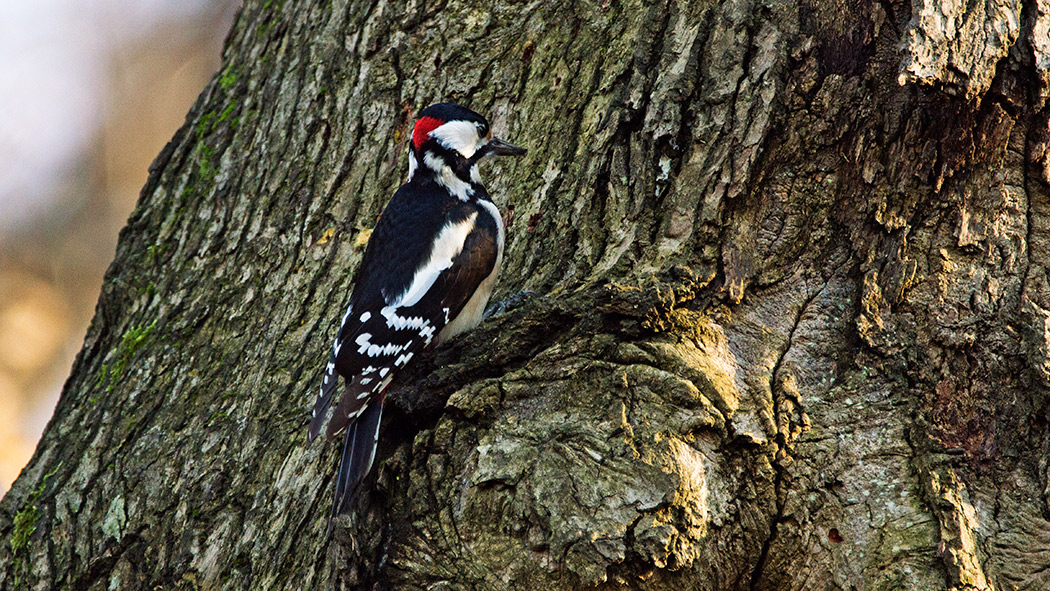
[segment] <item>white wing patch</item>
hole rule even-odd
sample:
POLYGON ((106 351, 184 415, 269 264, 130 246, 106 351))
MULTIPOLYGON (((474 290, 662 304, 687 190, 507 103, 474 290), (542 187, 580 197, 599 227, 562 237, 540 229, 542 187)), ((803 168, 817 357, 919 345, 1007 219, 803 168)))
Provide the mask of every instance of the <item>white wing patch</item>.
MULTIPOLYGON (((494 286, 501 267, 504 248, 505 233, 502 218, 496 206, 489 200, 478 200, 478 204, 484 208, 493 219, 497 227, 497 254, 495 263, 491 272, 479 285, 474 293, 459 312, 455 318, 448 320, 437 337, 439 343, 445 342, 455 336, 472 329, 480 323, 483 317, 484 311, 494 286)), ((446 308, 446 318, 449 313, 446 308)))
POLYGON ((454 258, 461 253, 467 237, 474 228, 477 214, 473 213, 461 222, 447 224, 440 232, 431 252, 428 260, 416 273, 408 289, 394 301, 389 303, 389 308, 396 309, 415 305, 428 292, 442 272, 452 266, 454 258))
POLYGON ((501 215, 498 209, 494 203, 488 200, 480 199, 477 203, 491 215, 495 222, 497 227, 497 243, 498 247, 497 258, 497 268, 502 258, 505 236, 504 223, 501 215))
MULTIPOLYGON (((475 212, 459 223, 448 223, 440 232, 427 261, 417 272, 406 291, 383 308, 380 313, 385 318, 388 327, 395 330, 412 329, 418 331, 419 336, 429 345, 437 332, 430 320, 419 316, 403 316, 398 313, 400 309, 415 306, 433 286, 440 275, 453 265, 453 259, 462 252, 468 235, 474 230, 478 213, 475 212)), ((371 355, 373 345, 367 342, 371 335, 367 334, 358 337, 359 352, 371 355)), ((403 358, 405 364, 412 355, 395 360, 395 366, 403 358)), ((446 308, 445 313, 447 322, 448 312, 446 308)), ((394 354, 400 353, 402 349, 398 349, 394 354)))

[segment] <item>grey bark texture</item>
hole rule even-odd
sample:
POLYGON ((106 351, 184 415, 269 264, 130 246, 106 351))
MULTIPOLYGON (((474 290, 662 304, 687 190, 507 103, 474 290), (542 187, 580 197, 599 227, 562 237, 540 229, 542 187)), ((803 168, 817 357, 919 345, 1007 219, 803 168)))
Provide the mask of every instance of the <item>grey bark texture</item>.
POLYGON ((160 157, 122 236, 82 352, 33 460, 0 505, 0 587, 7 589, 353 589, 1044 590, 1050 588, 1050 274, 1050 32, 1048 0, 617 2, 291 2, 247 0, 227 41, 223 66, 160 157), (528 289, 538 294, 440 350, 392 387, 376 467, 352 512, 324 537, 339 444, 305 445, 308 410, 369 229, 406 172, 407 139, 414 114, 438 99, 462 102, 489 116, 497 133, 530 149, 528 157, 485 171, 490 191, 513 218, 497 300, 528 289))

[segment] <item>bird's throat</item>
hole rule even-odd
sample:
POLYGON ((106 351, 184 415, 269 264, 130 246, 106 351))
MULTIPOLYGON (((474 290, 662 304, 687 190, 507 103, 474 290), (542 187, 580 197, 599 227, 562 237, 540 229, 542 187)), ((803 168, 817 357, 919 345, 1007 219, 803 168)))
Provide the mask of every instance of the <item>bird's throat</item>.
POLYGON ((464 160, 464 166, 458 167, 451 166, 440 156, 427 152, 424 156, 423 167, 417 167, 415 174, 428 174, 439 184, 445 188, 453 195, 460 199, 465 201, 472 197, 475 191, 472 183, 480 183, 480 176, 478 172, 476 163, 470 166, 470 160, 464 160))

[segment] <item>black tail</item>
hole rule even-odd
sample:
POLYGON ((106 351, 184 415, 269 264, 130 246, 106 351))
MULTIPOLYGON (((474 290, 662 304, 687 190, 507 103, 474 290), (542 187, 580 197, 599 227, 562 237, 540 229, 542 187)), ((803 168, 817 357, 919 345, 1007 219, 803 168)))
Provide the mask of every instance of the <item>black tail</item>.
POLYGON ((348 428, 342 454, 337 481, 335 498, 329 523, 329 531, 335 518, 347 510, 356 490, 369 472, 374 459, 385 396, 381 396, 369 404, 362 414, 348 428))
POLYGON ((327 411, 332 401, 332 396, 339 381, 339 377, 336 372, 335 368, 336 356, 332 354, 326 366, 322 384, 312 412, 312 416, 308 433, 308 446, 316 438, 319 433, 327 411))

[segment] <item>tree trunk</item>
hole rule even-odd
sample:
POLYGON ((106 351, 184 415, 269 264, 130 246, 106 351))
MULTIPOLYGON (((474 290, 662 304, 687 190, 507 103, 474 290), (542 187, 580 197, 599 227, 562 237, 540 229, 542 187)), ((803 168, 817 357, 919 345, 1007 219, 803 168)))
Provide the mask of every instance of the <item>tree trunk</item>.
POLYGON ((33 460, 0 505, 0 587, 7 589, 648 589, 759 590, 858 589, 1050 589, 1050 274, 1050 108, 1050 0, 825 2, 793 1, 530 3, 277 2, 248 0, 227 41, 223 66, 157 161, 119 245, 81 354, 33 460), (417 111, 438 99, 463 103, 488 116, 498 134, 531 150, 526 158, 487 170, 488 189, 513 219, 497 300, 527 289, 538 294, 437 351, 391 389, 376 465, 352 512, 325 535, 339 444, 305 444, 307 415, 369 228, 406 173, 407 132, 417 111))

